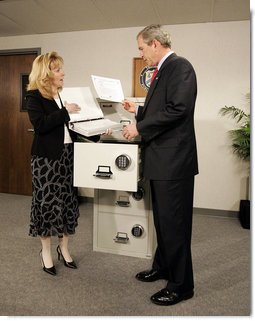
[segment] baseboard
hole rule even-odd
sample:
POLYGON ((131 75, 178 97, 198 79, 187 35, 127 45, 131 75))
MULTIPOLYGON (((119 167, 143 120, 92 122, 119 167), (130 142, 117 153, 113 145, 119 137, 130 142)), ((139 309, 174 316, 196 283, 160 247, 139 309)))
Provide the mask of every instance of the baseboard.
POLYGON ((220 210, 215 209, 201 208, 193 208, 193 214, 196 215, 196 214, 201 215, 207 215, 220 217, 225 218, 233 218, 238 219, 238 211, 220 210))

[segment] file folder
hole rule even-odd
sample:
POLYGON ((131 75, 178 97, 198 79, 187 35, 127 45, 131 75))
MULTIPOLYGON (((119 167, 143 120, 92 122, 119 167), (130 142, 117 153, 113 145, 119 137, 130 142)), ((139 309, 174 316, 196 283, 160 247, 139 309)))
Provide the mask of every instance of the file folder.
POLYGON ((94 98, 89 87, 65 87, 60 93, 61 101, 69 103, 75 103, 79 105, 81 109, 79 113, 73 113, 69 114, 70 118, 69 125, 68 123, 70 129, 84 136, 88 137, 105 133, 107 129, 111 128, 114 131, 122 129, 123 123, 114 122, 109 119, 104 118, 104 114, 94 98))

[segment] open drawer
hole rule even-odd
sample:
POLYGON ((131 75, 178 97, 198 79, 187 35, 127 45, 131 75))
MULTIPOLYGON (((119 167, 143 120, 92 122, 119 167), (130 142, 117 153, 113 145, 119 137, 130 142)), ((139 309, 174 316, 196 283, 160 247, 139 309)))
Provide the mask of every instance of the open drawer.
POLYGON ((135 144, 120 144, 116 143, 112 144, 108 143, 86 143, 83 142, 79 143, 74 143, 74 186, 101 189, 128 191, 137 191, 139 176, 139 146, 135 144))

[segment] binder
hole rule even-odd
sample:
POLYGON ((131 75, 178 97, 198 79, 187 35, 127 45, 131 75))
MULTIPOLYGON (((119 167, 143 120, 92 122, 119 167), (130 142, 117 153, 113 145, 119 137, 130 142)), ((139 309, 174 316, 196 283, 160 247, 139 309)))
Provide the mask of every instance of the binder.
POLYGON ((97 102, 94 98, 89 87, 65 87, 60 93, 61 101, 69 103, 74 103, 78 104, 81 108, 80 113, 75 113, 69 114, 70 120, 68 125, 70 129, 84 136, 88 137, 105 133, 107 129, 111 128, 114 131, 122 130, 124 124, 120 122, 115 122, 105 118, 101 109, 97 102))

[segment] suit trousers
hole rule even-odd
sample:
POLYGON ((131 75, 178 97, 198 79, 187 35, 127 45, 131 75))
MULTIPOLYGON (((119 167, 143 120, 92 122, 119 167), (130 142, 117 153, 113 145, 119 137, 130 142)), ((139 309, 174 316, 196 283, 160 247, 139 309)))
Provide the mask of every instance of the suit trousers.
POLYGON ((157 239, 157 247, 152 266, 155 269, 159 270, 168 282, 166 287, 171 291, 175 291, 184 292, 192 290, 194 286, 191 249, 192 223, 194 184, 194 176, 179 180, 162 180, 164 181, 154 180, 150 181, 154 222, 157 239))

